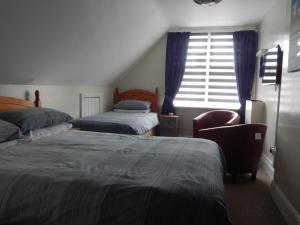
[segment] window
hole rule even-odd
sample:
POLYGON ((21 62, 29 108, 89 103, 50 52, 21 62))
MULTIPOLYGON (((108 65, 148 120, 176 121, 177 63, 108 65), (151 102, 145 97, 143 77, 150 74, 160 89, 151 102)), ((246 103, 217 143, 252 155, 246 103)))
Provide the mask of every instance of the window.
POLYGON ((185 72, 179 91, 176 96, 174 102, 174 106, 193 107, 222 108, 238 109, 240 105, 238 98, 236 79, 234 71, 234 62, 233 37, 232 33, 195 33, 190 36, 185 72))

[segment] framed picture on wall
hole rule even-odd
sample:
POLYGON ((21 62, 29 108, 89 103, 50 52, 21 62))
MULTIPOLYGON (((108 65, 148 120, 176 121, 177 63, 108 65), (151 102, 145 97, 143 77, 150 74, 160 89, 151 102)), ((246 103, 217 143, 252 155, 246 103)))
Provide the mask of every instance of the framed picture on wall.
POLYGON ((289 59, 288 71, 291 72, 299 71, 300 69, 300 0, 292 0, 291 15, 290 35, 289 59))

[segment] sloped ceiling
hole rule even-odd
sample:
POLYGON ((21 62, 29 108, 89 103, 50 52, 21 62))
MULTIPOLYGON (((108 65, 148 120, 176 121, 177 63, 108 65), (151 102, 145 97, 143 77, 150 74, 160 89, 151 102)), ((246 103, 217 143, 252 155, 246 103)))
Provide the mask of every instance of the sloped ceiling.
POLYGON ((177 27, 186 27, 229 26, 238 26, 255 25, 260 23, 265 15, 277 1, 282 1, 280 0, 224 0, 218 4, 211 6, 206 6, 204 5, 200 6, 194 3, 193 0, 157 0, 158 5, 164 10, 164 14, 170 19, 170 26, 177 27))
POLYGON ((0 0, 0 83, 5 84, 90 85, 109 85, 129 68, 171 27, 180 26, 188 27, 195 26, 228 26, 258 23, 275 0, 226 0, 213 7, 201 7, 196 5, 190 0, 25 0, 0 0))
POLYGON ((114 80, 146 51, 168 29, 168 25, 164 17, 154 1, 150 0, 26 0, 0 0, 0 83, 27 84, 53 84, 86 85, 108 85, 114 80))

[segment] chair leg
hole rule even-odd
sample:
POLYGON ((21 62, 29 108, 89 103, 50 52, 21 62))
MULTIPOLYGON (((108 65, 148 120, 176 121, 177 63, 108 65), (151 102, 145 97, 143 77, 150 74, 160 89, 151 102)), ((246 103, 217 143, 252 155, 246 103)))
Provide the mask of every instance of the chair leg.
POLYGON ((231 182, 232 184, 236 184, 237 176, 236 174, 232 173, 231 176, 231 182))
POLYGON ((253 172, 251 177, 252 181, 255 181, 257 176, 257 172, 253 172))

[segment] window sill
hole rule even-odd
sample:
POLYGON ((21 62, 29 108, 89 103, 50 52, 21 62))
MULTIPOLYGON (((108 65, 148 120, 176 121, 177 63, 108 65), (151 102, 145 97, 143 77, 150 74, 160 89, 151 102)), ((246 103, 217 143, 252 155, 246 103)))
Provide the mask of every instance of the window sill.
POLYGON ((238 111, 240 107, 225 107, 209 106, 187 106, 175 105, 175 108, 182 109, 200 109, 215 110, 231 110, 238 111))

